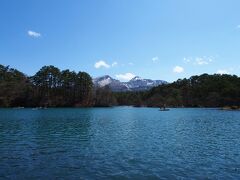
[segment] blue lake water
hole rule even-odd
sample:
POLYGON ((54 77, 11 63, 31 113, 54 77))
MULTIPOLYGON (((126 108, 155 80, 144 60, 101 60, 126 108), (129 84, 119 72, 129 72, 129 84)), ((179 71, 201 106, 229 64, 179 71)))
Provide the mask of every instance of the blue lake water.
POLYGON ((155 108, 115 107, 117 108, 93 108, 79 109, 71 108, 34 110, 30 109, 0 109, 0 179, 115 179, 159 179, 180 179, 184 178, 205 179, 240 179, 240 112, 234 111, 222 111, 215 109, 171 109, 170 111, 162 112, 155 108))

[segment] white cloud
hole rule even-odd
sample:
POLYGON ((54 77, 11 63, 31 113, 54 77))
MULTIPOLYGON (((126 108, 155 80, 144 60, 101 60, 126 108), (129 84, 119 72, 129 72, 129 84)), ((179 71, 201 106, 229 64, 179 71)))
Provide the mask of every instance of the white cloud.
POLYGON ((183 60, 185 63, 190 63, 192 61, 191 58, 188 58, 184 57, 183 60))
POLYGON ((184 72, 184 68, 179 66, 176 66, 173 68, 173 72, 176 73, 180 73, 184 72))
POLYGON ((128 65, 133 66, 134 64, 135 63, 129 62, 128 65))
POLYGON ((190 63, 194 65, 201 65, 199 66, 203 65, 207 65, 211 63, 212 61, 213 63, 213 58, 211 57, 204 56, 202 57, 193 57, 195 58, 190 57, 186 58, 188 57, 184 57, 183 60, 184 63, 190 63))
POLYGON ((121 80, 122 81, 128 81, 135 77, 135 75, 131 73, 124 73, 126 74, 121 74, 115 75, 117 79, 121 80))
POLYGON ((106 68, 110 68, 110 65, 105 62, 106 61, 101 60, 95 63, 94 67, 98 69, 102 67, 106 68))
POLYGON ((222 69, 221 69, 217 71, 217 74, 230 74, 228 70, 222 69))
POLYGON ((195 62, 196 65, 208 65, 210 61, 211 63, 212 61, 212 59, 209 60, 208 58, 206 59, 200 57, 196 57, 195 62))
POLYGON ((154 62, 158 61, 159 59, 157 56, 155 57, 153 57, 152 60, 154 62))
POLYGON ((112 65, 112 67, 114 67, 118 65, 118 63, 117 62, 113 62, 112 65))
POLYGON ((28 32, 27 32, 30 37, 38 38, 41 37, 41 34, 37 32, 29 30, 28 32))

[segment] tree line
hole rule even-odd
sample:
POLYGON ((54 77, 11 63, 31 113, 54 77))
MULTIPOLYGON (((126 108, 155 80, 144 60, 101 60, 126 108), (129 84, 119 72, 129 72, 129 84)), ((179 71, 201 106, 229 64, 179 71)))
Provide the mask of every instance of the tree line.
POLYGON ((240 78, 235 75, 229 75, 225 74, 223 75, 217 74, 211 75, 203 74, 199 76, 193 76, 188 79, 180 79, 172 83, 162 85, 155 87, 148 91, 144 92, 116 93, 116 96, 119 103, 123 105, 125 104, 137 106, 158 107, 166 106, 171 107, 215 107, 232 106, 236 106, 240 107, 240 78))
POLYGON ((0 107, 81 107, 102 106, 106 106, 111 105, 111 98, 104 99, 105 96, 111 97, 111 92, 106 89, 98 89, 94 90, 91 76, 85 72, 79 72, 77 73, 73 71, 67 70, 60 71, 57 67, 51 66, 45 66, 40 69, 34 76, 28 77, 23 73, 15 69, 11 68, 7 66, 0 65, 0 107), (102 99, 100 97, 101 95, 102 99))
POLYGON ((216 74, 212 75, 205 74, 198 76, 193 76, 188 79, 180 79, 172 83, 162 85, 155 87, 148 91, 138 92, 112 92, 109 87, 98 88, 94 87, 91 76, 85 72, 76 72, 68 70, 60 70, 56 67, 52 66, 44 66, 33 76, 28 76, 21 72, 8 66, 0 65, 0 107, 91 107, 95 106, 100 107, 105 107, 119 105, 129 105, 139 107, 143 106, 152 107, 159 107, 163 106, 174 107, 210 107, 233 106, 240 106, 240 78, 235 75, 220 75, 216 74))

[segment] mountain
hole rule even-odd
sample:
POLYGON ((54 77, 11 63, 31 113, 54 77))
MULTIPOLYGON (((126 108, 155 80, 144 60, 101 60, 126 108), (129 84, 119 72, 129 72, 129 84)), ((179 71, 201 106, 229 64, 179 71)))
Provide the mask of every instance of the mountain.
POLYGON ((151 89, 151 88, 162 84, 166 84, 168 82, 161 80, 157 80, 145 79, 141 78, 138 76, 134 77, 134 78, 127 82, 122 82, 118 80, 114 79, 108 75, 104 75, 106 76, 103 76, 96 78, 93 79, 93 82, 96 87, 103 87, 107 85, 111 88, 112 91, 118 91, 116 92, 123 91, 141 91, 151 89))
POLYGON ((96 78, 93 79, 93 84, 97 87, 103 87, 108 85, 111 89, 113 91, 128 91, 128 87, 123 83, 118 80, 114 79, 111 77, 107 75, 106 75, 104 76, 103 76, 96 78))
POLYGON ((134 90, 132 91, 137 91, 148 90, 152 88, 153 87, 155 87, 162 84, 166 84, 168 82, 161 80, 155 80, 147 79, 143 79, 138 76, 135 77, 128 82, 126 83, 129 89, 134 90))

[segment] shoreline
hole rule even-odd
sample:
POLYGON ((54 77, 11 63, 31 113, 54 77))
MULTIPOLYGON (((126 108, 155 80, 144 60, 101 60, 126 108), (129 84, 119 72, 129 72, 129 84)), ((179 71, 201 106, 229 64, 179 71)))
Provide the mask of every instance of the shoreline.
MULTIPOLYGON (((59 109, 63 108, 70 109, 90 109, 107 108, 125 107, 134 108, 153 108, 158 109, 161 107, 153 106, 143 106, 125 105, 119 105, 117 106, 91 106, 93 107, 88 106, 84 107, 85 106, 74 107, 76 106, 62 107, 0 107, 0 109, 28 109, 37 110, 54 109, 59 109)), ((233 106, 215 107, 184 107, 180 106, 182 107, 166 107, 169 109, 189 109, 215 109, 223 111, 240 111, 240 107, 233 106)))

